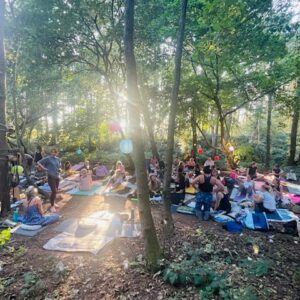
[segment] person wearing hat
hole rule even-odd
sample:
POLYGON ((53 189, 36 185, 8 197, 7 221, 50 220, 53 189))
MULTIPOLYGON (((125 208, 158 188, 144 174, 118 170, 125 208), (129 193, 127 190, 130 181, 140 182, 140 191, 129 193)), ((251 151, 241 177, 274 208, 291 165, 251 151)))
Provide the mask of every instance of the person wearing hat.
POLYGON ((258 194, 254 194, 254 208, 256 212, 258 212, 273 213, 276 209, 276 202, 274 197, 270 192, 270 186, 266 184, 263 184, 260 190, 262 192, 258 194))
POLYGON ((45 226, 49 224, 53 223, 59 220, 59 214, 44 215, 44 211, 41 199, 38 196, 38 192, 37 188, 31 186, 27 188, 26 192, 27 200, 26 198, 23 202, 24 212, 24 218, 23 223, 27 225, 38 225, 45 226))

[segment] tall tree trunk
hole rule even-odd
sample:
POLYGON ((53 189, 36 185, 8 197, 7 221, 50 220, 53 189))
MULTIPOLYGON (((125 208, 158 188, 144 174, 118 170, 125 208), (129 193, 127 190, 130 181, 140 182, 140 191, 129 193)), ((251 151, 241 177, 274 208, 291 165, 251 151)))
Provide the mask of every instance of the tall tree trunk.
MULTIPOLYGON (((114 104, 115 110, 115 115, 118 121, 119 119, 120 121, 121 117, 119 109, 118 100, 117 95, 114 89, 113 85, 110 80, 108 76, 105 77, 110 94, 114 104)), ((130 170, 134 170, 135 168, 135 166, 132 158, 130 154, 125 154, 128 160, 130 170)), ((125 139, 125 135, 122 129, 119 130, 121 131, 119 131, 122 138, 123 139, 125 139)))
MULTIPOLYGON (((288 165, 293 165, 295 164, 295 160, 297 144, 298 127, 300 112, 300 104, 298 103, 300 100, 300 93, 299 91, 295 101, 295 106, 293 115, 292 120, 291 132, 290 137, 290 148, 289 152, 288 165)), ((300 88, 299 86, 298 89, 300 88)))
POLYGON ((195 158, 196 158, 197 152, 197 134, 196 119, 196 115, 195 108, 196 107, 192 106, 191 119, 192 137, 192 147, 191 156, 195 158))
POLYGON ((18 114, 17 105, 18 107, 17 100, 17 88, 16 84, 17 80, 16 75, 16 67, 18 56, 17 54, 16 57, 12 67, 13 78, 12 81, 12 97, 13 107, 14 123, 15 127, 16 141, 19 149, 21 145, 20 142, 20 132, 18 120, 18 114))
POLYGON ((126 0, 125 5, 125 32, 124 39, 125 61, 126 65, 127 87, 128 103, 128 108, 130 119, 130 128, 133 145, 133 158, 136 170, 139 211, 145 246, 146 259, 149 267, 153 270, 157 267, 158 260, 161 256, 161 251, 158 240, 151 212, 149 197, 149 192, 147 178, 147 172, 145 164, 144 145, 142 137, 142 130, 140 126, 141 114, 141 101, 138 88, 137 77, 136 64, 134 52, 134 42, 133 38, 134 30, 134 0, 126 0))
POLYGON ((170 189, 172 169, 173 157, 174 145, 175 127, 175 123, 178 104, 178 96, 180 83, 181 73, 181 67, 182 53, 184 37, 185 24, 186 18, 186 13, 188 0, 182 0, 181 3, 180 15, 179 26, 177 36, 177 42, 175 58, 174 80, 171 97, 171 103, 169 119, 168 124, 168 137, 166 157, 166 169, 164 177, 164 206, 165 220, 167 224, 167 228, 171 230, 173 227, 173 221, 171 211, 171 196, 170 189))
POLYGON ((271 134, 272 116, 272 110, 273 100, 273 96, 269 94, 268 97, 268 103, 267 122, 267 126, 266 145, 266 153, 265 164, 265 168, 269 169, 270 168, 271 154, 271 134))
POLYGON ((150 117, 150 113, 148 108, 147 103, 144 103, 143 108, 143 112, 144 120, 147 130, 149 138, 152 154, 154 156, 158 159, 159 159, 159 155, 156 142, 155 143, 155 138, 153 128, 153 122, 150 117))
POLYGON ((6 70, 4 44, 4 11, 5 7, 4 0, 0 0, 0 193, 1 211, 1 215, 6 215, 10 208, 10 202, 8 180, 8 161, 7 157, 8 153, 8 147, 6 133, 6 74, 6 70))

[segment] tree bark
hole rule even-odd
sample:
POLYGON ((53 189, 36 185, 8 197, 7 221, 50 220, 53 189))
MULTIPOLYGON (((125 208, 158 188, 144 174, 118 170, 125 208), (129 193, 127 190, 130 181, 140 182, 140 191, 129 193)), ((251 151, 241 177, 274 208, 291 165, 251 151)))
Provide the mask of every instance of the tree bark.
POLYGON ((10 202, 8 180, 8 161, 7 157, 8 153, 8 147, 6 133, 6 69, 4 43, 4 11, 5 7, 4 0, 0 0, 0 191, 1 213, 2 216, 6 215, 10 208, 10 202))
POLYGON ((151 149, 152 155, 156 157, 158 160, 160 159, 158 151, 156 141, 155 143, 155 138, 153 128, 153 123, 150 117, 150 113, 148 107, 146 103, 144 103, 143 108, 143 112, 144 120, 147 130, 149 138, 151 149))
POLYGON ((268 97, 268 103, 267 122, 267 126, 266 145, 266 153, 265 164, 265 168, 268 169, 270 168, 271 154, 271 135, 272 117, 272 111, 273 99, 272 95, 269 94, 268 97))
POLYGON ((133 158, 136 170, 137 184, 139 211, 144 240, 146 258, 149 268, 153 270, 157 268, 158 259, 161 257, 161 251, 156 232, 151 212, 149 197, 149 192, 147 178, 147 172, 145 163, 144 146, 142 135, 142 130, 140 126, 141 114, 141 105, 142 105, 138 88, 137 77, 136 62, 134 52, 134 42, 133 38, 134 30, 134 0, 126 0, 125 5, 125 25, 124 44, 127 84, 128 108, 130 119, 130 130, 133 143, 133 158))
POLYGON ((295 102, 295 108, 292 119, 291 133, 290 136, 290 148, 289 152, 288 165, 294 165, 295 163, 296 154, 297 142, 298 128, 300 112, 300 104, 296 103, 300 101, 300 94, 299 92, 295 102))
POLYGON ((171 211, 171 198, 170 189, 172 169, 173 158, 174 144, 175 126, 175 122, 178 105, 178 96, 180 83, 181 73, 181 66, 182 54, 184 37, 186 14, 188 0, 182 0, 181 3, 180 15, 179 26, 177 36, 177 42, 175 58, 174 81, 172 89, 171 100, 171 104, 169 117, 168 128, 168 138, 166 156, 166 168, 164 178, 164 211, 166 224, 169 229, 173 228, 173 221, 171 211))
POLYGON ((197 152, 197 135, 196 118, 195 108, 196 107, 192 106, 191 119, 192 137, 192 147, 191 156, 194 158, 196 158, 197 152))

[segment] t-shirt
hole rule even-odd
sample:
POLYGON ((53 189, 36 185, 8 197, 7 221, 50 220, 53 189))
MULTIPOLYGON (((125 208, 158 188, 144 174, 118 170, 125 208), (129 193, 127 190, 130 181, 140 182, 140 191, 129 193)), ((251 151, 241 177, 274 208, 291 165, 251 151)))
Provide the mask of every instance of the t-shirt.
POLYGON ((206 160, 204 164, 204 167, 208 166, 211 167, 215 165, 214 161, 210 160, 206 160))
POLYGON ((43 157, 41 153, 40 152, 36 152, 35 155, 35 160, 34 158, 35 162, 36 162, 40 161, 43 157))
POLYGON ((257 167, 255 167, 249 166, 249 171, 248 173, 251 177, 252 176, 256 175, 257 169, 257 167))
POLYGON ((106 167, 102 165, 103 166, 99 166, 95 168, 95 172, 96 176, 103 177, 107 176, 109 173, 106 167))
POLYGON ((251 181, 244 181, 243 185, 247 190, 249 187, 253 187, 253 182, 251 181))
POLYGON ((59 178, 59 170, 61 166, 61 163, 59 158, 54 156, 48 156, 39 161, 39 165, 40 164, 46 168, 47 168, 48 171, 48 175, 55 178, 59 178))
POLYGON ((262 193, 263 199, 263 206, 267 209, 271 211, 275 211, 276 209, 276 203, 274 197, 268 192, 264 192, 262 193))
POLYGON ((183 190, 183 193, 185 193, 185 188, 186 186, 185 179, 183 176, 178 183, 177 181, 175 184, 175 188, 176 192, 180 192, 178 191, 183 190))

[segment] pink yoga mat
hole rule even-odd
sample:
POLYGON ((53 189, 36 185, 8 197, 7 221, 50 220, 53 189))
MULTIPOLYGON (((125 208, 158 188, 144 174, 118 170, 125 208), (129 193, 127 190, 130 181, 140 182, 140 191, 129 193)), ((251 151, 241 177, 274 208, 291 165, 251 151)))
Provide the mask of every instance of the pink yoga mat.
POLYGON ((296 204, 300 203, 300 196, 298 195, 289 194, 288 196, 291 201, 296 204))

